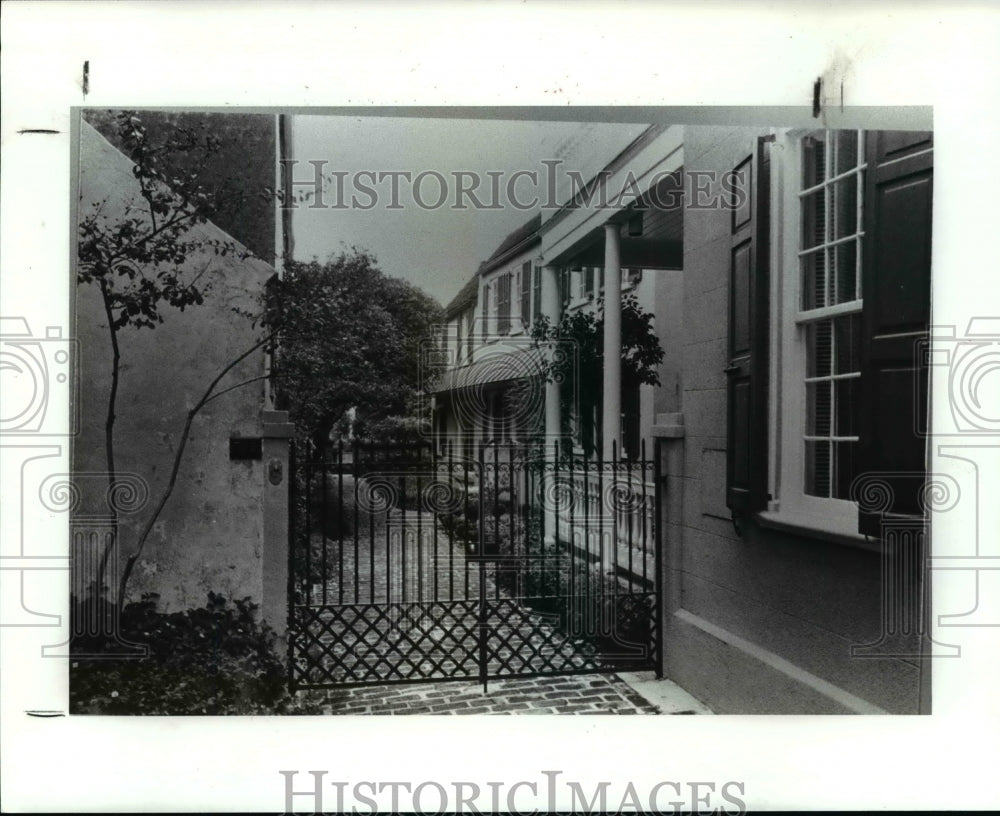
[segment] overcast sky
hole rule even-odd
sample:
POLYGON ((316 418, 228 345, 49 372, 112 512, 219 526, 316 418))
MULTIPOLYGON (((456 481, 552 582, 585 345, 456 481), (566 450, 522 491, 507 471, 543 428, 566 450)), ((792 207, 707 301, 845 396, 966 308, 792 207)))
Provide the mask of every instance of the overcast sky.
MULTIPOLYGON (((372 251, 385 273, 410 280, 445 305, 506 236, 538 212, 538 206, 520 210, 508 199, 508 185, 513 184, 513 197, 522 204, 549 197, 546 179, 554 172, 563 196, 570 185, 565 171, 577 171, 586 181, 645 129, 645 125, 536 121, 470 120, 387 117, 294 116, 292 145, 296 182, 313 178, 312 161, 321 162, 326 181, 321 208, 313 199, 301 202, 293 218, 296 260, 322 260, 352 245, 372 251), (471 195, 461 196, 459 186, 470 188, 479 181, 475 196, 492 210, 475 208, 471 195), (411 176, 369 176, 362 173, 410 172, 411 176), (519 171, 537 173, 538 184, 528 175, 514 176, 519 171), (453 207, 458 197, 470 208, 462 210, 453 207), (545 166, 542 161, 558 161, 562 164, 545 166), (434 206, 444 195, 445 204, 434 206)), ((309 192, 309 186, 297 186, 298 194, 309 192)))

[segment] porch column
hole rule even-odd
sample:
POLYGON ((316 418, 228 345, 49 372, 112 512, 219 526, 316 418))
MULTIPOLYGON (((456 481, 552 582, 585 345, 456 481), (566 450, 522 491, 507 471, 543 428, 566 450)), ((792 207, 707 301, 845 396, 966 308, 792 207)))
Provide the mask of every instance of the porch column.
MULTIPOLYGON (((552 462, 554 448, 561 435, 561 412, 559 383, 554 382, 545 382, 545 426, 543 438, 543 456, 546 461, 552 462)), ((561 307, 558 283, 558 270, 555 266, 547 265, 542 267, 541 314, 548 318, 554 326, 561 318, 561 307)), ((544 505, 544 546, 551 547, 555 545, 556 513, 552 506, 544 505)), ((542 473, 542 480, 555 477, 554 473, 550 475, 542 473)))
POLYGON ((620 456, 621 402, 621 274, 619 225, 615 224, 605 224, 604 299, 603 375, 602 436, 603 456, 606 462, 612 458, 612 442, 617 443, 620 456))
MULTIPOLYGON (((549 319, 554 326, 560 319, 561 305, 559 301, 558 282, 558 273, 556 267, 548 265, 542 267, 541 313, 549 319)), ((553 442, 559 438, 561 426, 560 419, 560 401, 559 384, 555 382, 547 382, 545 386, 545 446, 547 452, 551 449, 553 442)))

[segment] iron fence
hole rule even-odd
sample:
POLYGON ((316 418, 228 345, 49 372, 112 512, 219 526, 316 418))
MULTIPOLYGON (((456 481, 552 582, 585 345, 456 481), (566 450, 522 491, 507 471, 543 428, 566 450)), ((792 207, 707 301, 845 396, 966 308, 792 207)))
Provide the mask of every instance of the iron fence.
POLYGON ((654 465, 643 453, 639 458, 567 456, 552 448, 503 441, 479 445, 476 457, 461 456, 453 445, 342 443, 323 451, 311 446, 296 452, 291 496, 290 599, 290 671, 293 686, 458 679, 658 668, 658 594, 654 465))

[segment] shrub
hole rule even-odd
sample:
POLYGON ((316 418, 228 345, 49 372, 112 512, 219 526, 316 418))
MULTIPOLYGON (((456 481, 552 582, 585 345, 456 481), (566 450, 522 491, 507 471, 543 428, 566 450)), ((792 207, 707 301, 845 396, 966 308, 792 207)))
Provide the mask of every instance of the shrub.
MULTIPOLYGON (((209 593, 207 607, 166 614, 156 610, 155 596, 145 596, 140 602, 128 604, 121 612, 119 632, 126 641, 148 644, 150 655, 144 659, 71 657, 70 680, 70 714, 163 714, 184 715, 320 713, 321 709, 315 704, 298 699, 287 691, 285 666, 274 650, 275 633, 266 625, 259 624, 255 616, 256 605, 247 598, 230 603, 220 595, 209 593)), ((75 648, 90 654, 113 651, 113 643, 92 641, 74 643, 75 648)))
MULTIPOLYGON (((516 558, 512 561, 496 567, 496 581, 501 588, 530 608, 539 612, 558 615, 561 629, 570 635, 591 643, 601 651, 612 653, 650 644, 653 600, 648 595, 637 594, 599 564, 584 564, 578 559, 573 565, 566 548, 542 547, 541 514, 537 508, 531 508, 527 517, 515 514, 512 535, 510 515, 501 507, 502 514, 497 525, 499 553, 516 558), (537 557, 544 552, 545 558, 537 557)), ((488 538, 493 536, 493 521, 489 520, 488 538)))

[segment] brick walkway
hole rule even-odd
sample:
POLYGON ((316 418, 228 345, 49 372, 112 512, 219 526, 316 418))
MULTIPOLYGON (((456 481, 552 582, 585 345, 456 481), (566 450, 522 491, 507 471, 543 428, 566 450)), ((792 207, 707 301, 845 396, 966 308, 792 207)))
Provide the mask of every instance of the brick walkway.
MULTIPOLYGON (((324 713, 339 715, 472 714, 662 714, 661 709, 644 698, 615 674, 603 675, 579 675, 543 678, 515 678, 490 682, 485 695, 479 682, 456 682, 421 684, 371 686, 323 691, 302 692, 321 702, 326 701, 328 708, 324 713)), ((697 713, 691 709, 669 713, 697 713)))
MULTIPOLYGON (((337 682, 411 679, 442 680, 458 675, 476 677, 480 652, 479 631, 480 566, 468 562, 465 549, 435 527, 431 514, 412 513, 374 520, 370 531, 362 528, 344 540, 326 538, 331 566, 326 583, 312 586, 309 601, 313 606, 295 610, 300 629, 295 642, 296 680, 304 685, 337 682)), ((612 653, 600 653, 585 639, 561 631, 557 616, 531 610, 496 585, 492 568, 486 574, 487 661, 491 675, 519 672, 553 673, 644 665, 645 653, 639 644, 626 644, 612 653)), ((321 534, 314 534, 314 541, 322 542, 321 534)))
MULTIPOLYGON (((309 605, 295 608, 299 626, 295 646, 297 682, 318 684, 363 680, 373 685, 302 691, 332 714, 583 713, 659 714, 664 712, 615 674, 571 673, 631 664, 648 665, 642 645, 625 643, 608 654, 598 653, 588 638, 563 633, 556 617, 529 609, 496 584, 493 568, 485 572, 485 587, 481 591, 479 566, 468 561, 465 548, 450 539, 428 513, 368 513, 368 524, 349 525, 341 537, 338 526, 324 524, 312 532, 316 544, 324 542, 330 568, 325 581, 310 588, 309 605), (438 682, 455 675, 477 676, 480 656, 478 613, 481 593, 486 599, 486 657, 491 675, 521 671, 549 673, 545 677, 491 680, 485 695, 478 680, 438 682), (381 681, 419 678, 436 682, 375 684, 381 681)), ((686 713, 687 701, 666 706, 668 713, 686 713)))

